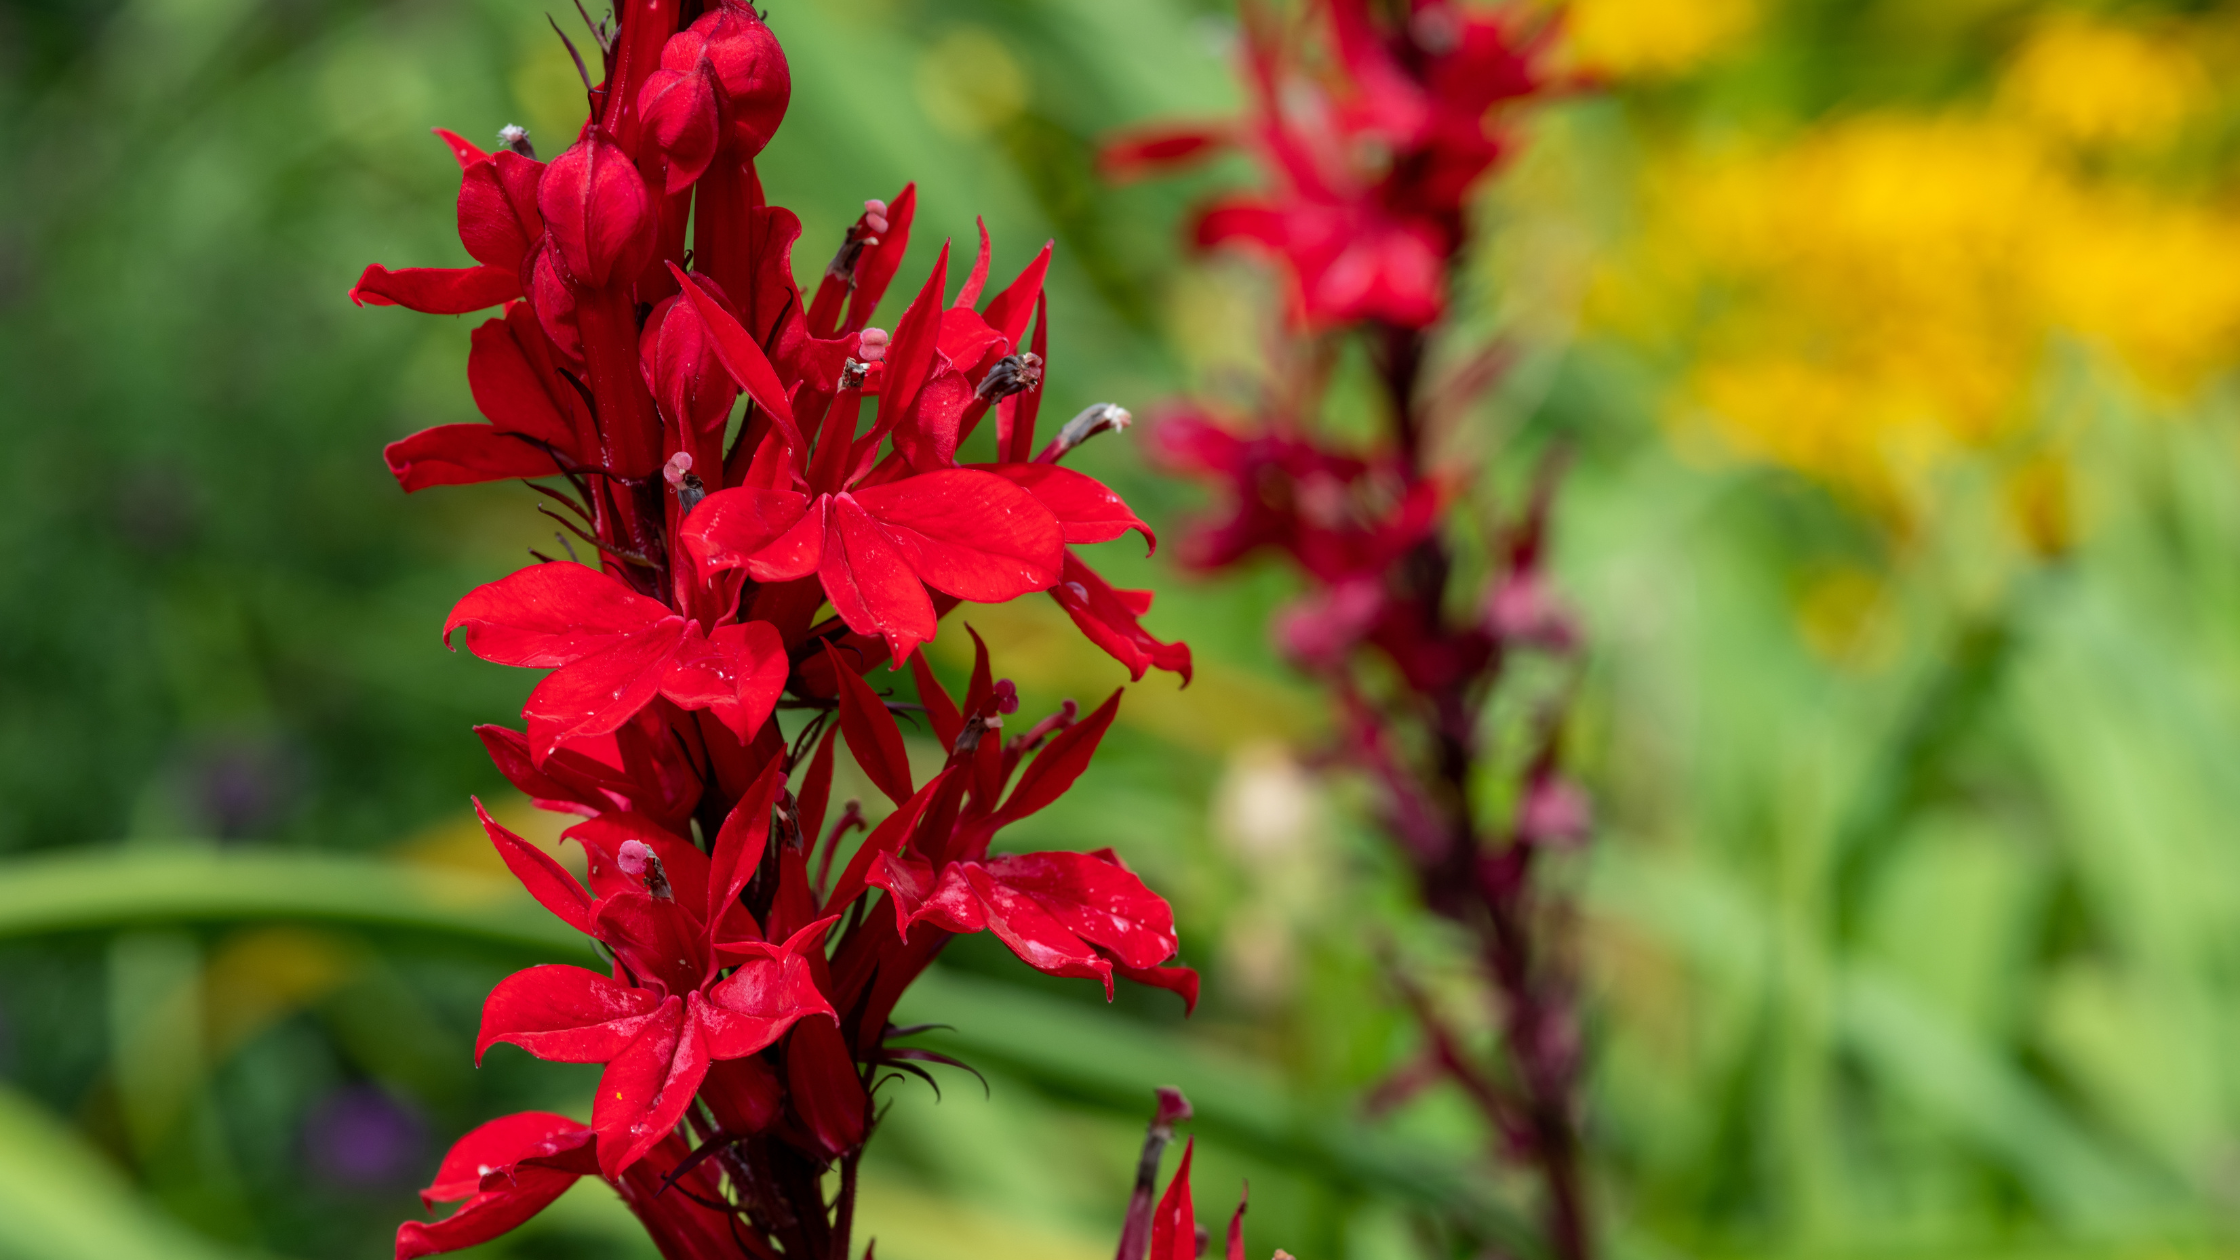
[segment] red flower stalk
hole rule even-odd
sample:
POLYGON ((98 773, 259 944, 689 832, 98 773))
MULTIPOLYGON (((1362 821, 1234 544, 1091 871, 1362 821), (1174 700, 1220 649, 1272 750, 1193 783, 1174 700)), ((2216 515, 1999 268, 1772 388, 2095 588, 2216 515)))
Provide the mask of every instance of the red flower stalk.
POLYGON ((549 558, 461 598, 443 628, 446 641, 497 663, 548 670, 524 706, 525 729, 479 728, 498 769, 542 808, 575 814, 583 876, 482 814, 497 852, 543 906, 591 939, 606 969, 541 965, 504 980, 487 999, 476 1055, 503 1041, 544 1059, 605 1065, 586 1123, 540 1112, 496 1119, 460 1139, 423 1197, 462 1205, 440 1220, 399 1228, 399 1258, 464 1248, 514 1228, 584 1175, 608 1181, 668 1257, 847 1258, 857 1169, 881 1082, 946 1058, 906 1044, 888 1019, 902 993, 956 934, 989 930, 1031 966, 1055 975, 1150 983, 1196 1002, 1196 973, 1177 965, 1173 912, 1111 852, 993 854, 996 832, 1056 801, 1083 772, 1118 710, 1118 692, 1087 715, 1065 709, 1012 736, 1016 689, 995 677, 983 645, 961 702, 942 689, 920 651, 955 605, 1046 592, 1138 678, 1151 666, 1189 675, 1189 651, 1143 630, 1150 595, 1112 590, 1073 550, 1147 529, 1111 490, 1057 462, 1091 432, 1125 424, 1126 412, 1100 403, 1035 453, 1047 338, 1043 251, 1012 284, 988 295, 989 239, 956 294, 947 291, 947 249, 890 334, 868 324, 908 244, 915 192, 869 203, 807 300, 789 268, 799 220, 765 201, 753 160, 783 118, 791 77, 773 32, 743 0, 643 0, 598 34, 604 73, 576 142, 545 164, 515 127, 495 154, 442 131, 463 172, 457 220, 474 267, 365 271, 353 299, 443 314, 499 308, 472 336, 468 382, 487 423, 439 426, 390 445, 387 462, 405 489, 520 477, 551 501, 541 509, 595 552, 596 566, 549 558), (906 664, 944 764, 917 783, 890 703, 863 675, 906 664), (857 804, 829 808, 840 743, 896 808, 868 831, 857 804), (959 467, 958 446, 992 413, 998 459, 959 467))
POLYGON ((1107 174, 1124 177, 1238 144, 1256 158, 1267 180, 1261 192, 1219 198, 1196 216, 1199 246, 1243 246, 1267 258, 1287 282, 1295 362, 1322 366, 1272 382, 1254 417, 1218 418, 1209 404, 1174 407, 1155 430, 1155 450, 1170 468, 1214 484, 1228 506, 1183 540, 1184 561, 1203 570, 1227 570, 1266 553, 1285 557, 1307 587, 1273 627, 1285 656, 1328 687, 1342 720, 1337 759, 1367 772, 1379 790, 1382 821, 1416 874, 1425 907, 1471 932, 1503 1044, 1494 1057, 1473 1053, 1401 974, 1395 978, 1425 1030, 1426 1058, 1373 1096, 1387 1103, 1433 1079, 1454 1080, 1483 1112, 1500 1145, 1542 1173, 1548 1246, 1566 1260, 1590 1255, 1575 1099, 1578 1057, 1571 978, 1552 952, 1550 899, 1536 877, 1545 851, 1577 842, 1589 827, 1585 798, 1558 773, 1559 704, 1546 706, 1522 774, 1503 776, 1483 721, 1521 652, 1573 655, 1576 636, 1542 574, 1551 476, 1519 517, 1494 531, 1486 574, 1468 574, 1450 537, 1465 477, 1436 465, 1436 422, 1499 375, 1500 348, 1464 346, 1446 324, 1448 278, 1469 246, 1468 197, 1510 149, 1504 113, 1555 90, 1543 61, 1551 28, 1531 25, 1519 6, 1486 9, 1439 1, 1316 0, 1309 21, 1290 28, 1256 4, 1246 6, 1244 68, 1255 113, 1241 123, 1142 129, 1113 143, 1104 154, 1107 174), (1384 439, 1358 448, 1314 430, 1319 384, 1344 336, 1364 338, 1386 403, 1384 439), (1517 779, 1503 822, 1488 786, 1517 779), (1463 364, 1436 381, 1426 367, 1435 358, 1463 364))
MULTIPOLYGON (((1189 1141, 1166 1191, 1153 1207, 1161 1156, 1174 1137, 1174 1125, 1192 1117, 1191 1105, 1177 1089, 1159 1088, 1156 1108, 1143 1145, 1136 1178, 1116 1254, 1116 1260, 1197 1260, 1206 1254, 1209 1233, 1195 1218, 1190 1176, 1195 1139, 1189 1141)), ((1248 1197, 1248 1186, 1228 1224, 1224 1260, 1246 1260, 1243 1229, 1248 1197)), ((1272 1260, 1293 1260, 1288 1253, 1278 1248, 1272 1260)))

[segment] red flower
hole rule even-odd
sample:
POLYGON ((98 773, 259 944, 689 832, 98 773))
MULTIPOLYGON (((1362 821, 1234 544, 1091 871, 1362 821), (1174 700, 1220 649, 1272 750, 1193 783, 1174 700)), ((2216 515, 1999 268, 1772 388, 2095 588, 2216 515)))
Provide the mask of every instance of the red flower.
POLYGON ((761 862, 780 779, 773 771, 727 819, 710 858, 687 840, 630 815, 604 816, 569 831, 588 852, 595 897, 549 857, 485 816, 484 824, 502 857, 534 896, 560 918, 606 944, 617 961, 613 977, 565 965, 538 966, 503 980, 486 1001, 476 1055, 503 1040, 550 1061, 608 1064, 593 1104, 592 1129, 600 1135, 599 1168, 610 1178, 642 1156, 679 1122, 714 1062, 744 1058, 774 1043, 798 1020, 811 1015, 838 1018, 815 982, 810 960, 833 916, 801 926, 781 943, 766 942, 736 899, 761 862))
POLYGON ((742 567, 758 582, 781 582, 815 575, 842 620, 859 634, 882 636, 897 662, 935 634, 936 613, 926 587, 962 599, 998 603, 1055 585, 1064 562, 1064 537, 1058 522, 1034 496, 1001 477, 972 470, 947 470, 812 498, 792 491, 739 489, 722 492, 698 509, 685 537, 696 558, 710 570, 742 567))
POLYGON ((487 308, 521 295, 525 259, 544 230, 536 195, 544 170, 542 164, 506 149, 492 156, 454 134, 439 128, 436 132, 451 147, 461 166, 462 181, 457 210, 460 239, 479 266, 464 269, 416 268, 395 271, 376 265, 367 267, 349 297, 359 305, 400 305, 426 313, 455 314, 487 308))
POLYGON ((899 933, 922 921, 956 934, 991 930, 1026 963, 1051 975, 1100 978, 1110 995, 1114 966, 1141 972, 1170 959, 1177 947, 1171 910, 1107 849, 1091 853, 1031 853, 949 863, 935 879, 930 864, 910 854, 886 855, 870 882, 893 893, 899 933))
POLYGON ((1130 178, 1158 167, 1190 162, 1235 140, 1251 146, 1272 181, 1268 192, 1220 198, 1200 215, 1194 237, 1201 247, 1244 243, 1280 261, 1292 280, 1292 310, 1299 321, 1315 328, 1370 320, 1414 329, 1435 322, 1444 308, 1445 271, 1463 239, 1462 209, 1472 188, 1510 147, 1488 116, 1497 105, 1543 91, 1548 81, 1538 66, 1546 31, 1520 33, 1520 19, 1442 4, 1412 5, 1403 20, 1385 25, 1364 0, 1330 0, 1323 9, 1341 73, 1324 79, 1304 74, 1284 62, 1284 36, 1265 16, 1246 21, 1247 78, 1255 90, 1256 116, 1242 128, 1195 125, 1136 129, 1109 144, 1100 163, 1111 178, 1130 178))
POLYGON ((1156 984, 1195 1002, 1196 973, 1177 965, 1172 911, 1109 853, 989 856, 997 831, 1053 802, 1083 772, 1116 704, 1076 721, 1074 707, 1007 741, 1000 724, 1017 699, 981 659, 961 710, 933 681, 917 651, 955 604, 1048 591, 1129 668, 1189 668, 1188 648, 1155 640, 1138 623, 1149 595, 1112 591, 1070 549, 1149 529, 1111 490, 1056 463, 1126 412, 1101 404, 1035 451, 1047 345, 1047 248, 992 294, 988 235, 951 301, 946 247, 890 335, 869 323, 905 256, 915 188, 866 205, 807 301, 790 265, 801 222, 765 200, 753 163, 784 115, 792 82, 783 51, 749 3, 646 1, 619 7, 586 124, 547 166, 514 128, 495 157, 445 132, 463 171, 458 220, 472 268, 364 273, 353 299, 450 313, 506 304, 473 334, 468 379, 485 424, 440 425, 390 445, 389 467, 404 487, 541 478, 547 514, 594 551, 598 568, 551 559, 473 590, 454 607, 443 635, 491 662, 549 671, 522 706, 526 729, 477 728, 497 768, 540 807, 583 816, 564 836, 585 850, 584 878, 485 817, 492 844, 541 905, 597 941, 612 970, 538 966, 502 981, 487 999, 477 1054, 502 1041, 549 1059, 605 1065, 587 1126, 542 1114, 492 1122, 455 1146, 429 1196, 466 1201, 450 1218, 400 1229, 400 1257, 480 1243, 527 1219, 578 1176, 598 1174, 621 1194, 669 1260, 853 1254, 845 1230, 878 1080, 939 1057, 890 1042, 894 1005, 954 932, 992 930, 1045 971, 1156 984), (883 660, 911 662, 947 764, 918 786, 891 714, 860 676, 883 660), (851 802, 826 829, 840 743, 899 808, 837 863, 862 814, 851 802), (960 468, 957 450, 992 415, 997 459, 960 468), (858 902, 884 894, 895 914, 858 902))
POLYGON ((707 709, 743 739, 766 721, 787 680, 785 647, 773 627, 761 622, 721 625, 711 631, 598 572, 577 564, 539 564, 477 589, 457 603, 443 630, 446 641, 461 629, 468 649, 498 664, 553 669, 525 704, 534 760, 541 762, 564 742, 613 732, 660 694, 687 709, 707 709))
POLYGON ((449 1217, 436 1223, 406 1222, 398 1230, 395 1255, 402 1260, 455 1250, 493 1239, 540 1212, 583 1175, 598 1173, 593 1130, 561 1115, 528 1111, 491 1120, 464 1135, 446 1154, 431 1184, 419 1193, 426 1205, 465 1200, 449 1217))

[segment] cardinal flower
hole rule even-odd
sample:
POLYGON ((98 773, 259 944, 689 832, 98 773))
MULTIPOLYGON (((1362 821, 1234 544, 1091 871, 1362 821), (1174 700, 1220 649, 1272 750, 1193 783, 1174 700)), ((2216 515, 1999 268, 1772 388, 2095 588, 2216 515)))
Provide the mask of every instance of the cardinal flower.
POLYGON ((773 628, 761 622, 719 624, 712 632, 599 572, 578 564, 539 564, 477 589, 459 602, 443 629, 447 641, 460 630, 467 647, 481 658, 505 665, 554 668, 525 703, 533 759, 541 762, 564 742, 612 732, 661 694, 686 709, 707 709, 743 739, 766 720, 786 682, 787 664, 784 646, 773 628))
POLYGON ((601 817, 570 831, 589 853, 593 891, 587 891, 552 858, 483 815, 485 826, 501 856, 542 905, 607 946, 617 961, 613 976, 563 964, 534 967, 502 981, 486 1001, 476 1057, 498 1042, 512 1043, 545 1060, 607 1064, 593 1104, 592 1129, 600 1135, 599 1169, 611 1177, 640 1158, 677 1125, 715 1061, 742 1059, 773 1044, 803 1017, 838 1018, 814 981, 811 960, 833 918, 815 920, 776 943, 724 931, 756 928, 736 899, 762 861, 780 780, 773 771, 732 811, 709 858, 690 842, 638 819, 601 817))
POLYGON ((377 265, 367 267, 349 297, 360 305, 399 305, 427 313, 459 314, 491 307, 522 295, 525 262, 545 228, 537 204, 537 192, 545 166, 509 149, 490 155, 456 134, 439 128, 435 133, 447 143, 458 160, 463 177, 456 210, 461 241, 479 265, 466 268, 412 268, 396 271, 377 265))

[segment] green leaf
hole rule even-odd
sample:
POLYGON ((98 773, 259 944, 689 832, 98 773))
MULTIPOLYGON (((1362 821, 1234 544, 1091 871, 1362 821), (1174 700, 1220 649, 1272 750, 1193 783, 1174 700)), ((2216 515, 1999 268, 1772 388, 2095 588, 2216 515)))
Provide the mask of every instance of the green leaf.
POLYGON ((0 1087, 0 1222, 0 1256, 10 1260, 244 1260, 249 1253, 229 1249, 192 1233, 152 1208, 135 1193, 119 1172, 75 1134, 17 1092, 0 1087))
POLYGON ((439 933, 522 950, 581 952, 581 937, 537 906, 512 881, 386 860, 329 854, 169 847, 157 849, 89 849, 0 863, 0 938, 175 923, 268 919, 345 923, 368 927, 439 933))
POLYGON ((1271 1065, 1225 1058, 1189 1038, 1123 1017, 937 967, 913 985, 898 1009, 897 1022, 944 1022, 954 1027, 923 1040, 976 1066, 998 1069, 1055 1096, 1133 1117, 1149 1117, 1155 1086, 1180 1088, 1195 1108, 1194 1130, 1204 1143, 1217 1144, 1345 1189, 1455 1215, 1513 1254, 1534 1258, 1544 1253, 1535 1229, 1488 1190, 1487 1179, 1466 1155, 1407 1147, 1372 1130, 1293 1100, 1276 1085, 1271 1065))

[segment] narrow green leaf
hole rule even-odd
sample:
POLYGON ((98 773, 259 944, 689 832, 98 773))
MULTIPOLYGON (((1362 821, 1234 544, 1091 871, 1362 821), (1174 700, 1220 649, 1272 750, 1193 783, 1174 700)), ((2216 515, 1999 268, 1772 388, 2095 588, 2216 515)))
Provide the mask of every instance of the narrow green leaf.
POLYGON ((0 1256, 10 1260, 245 1260, 248 1253, 232 1250, 195 1234, 157 1212, 134 1192, 120 1173, 76 1135, 17 1092, 0 1087, 0 1256))
POLYGON ((65 854, 0 862, 0 938, 169 923, 270 919, 339 922, 371 927, 438 933, 529 950, 581 950, 581 937, 538 907, 511 881, 360 856, 200 848, 78 849, 65 854))
POLYGON ((1510 1253, 1532 1258, 1544 1254, 1535 1229, 1487 1189, 1485 1178, 1451 1153, 1416 1150, 1326 1111, 1307 1108, 1287 1097, 1267 1065, 1220 1057, 1190 1039, 1122 1017, 936 967, 911 987, 898 1012, 898 1022, 941 1021, 955 1028, 924 1039, 968 1062, 1000 1070, 1055 1096, 1133 1117, 1148 1115, 1155 1086, 1180 1087, 1195 1108, 1194 1130, 1201 1139, 1344 1188, 1460 1216, 1510 1253))

